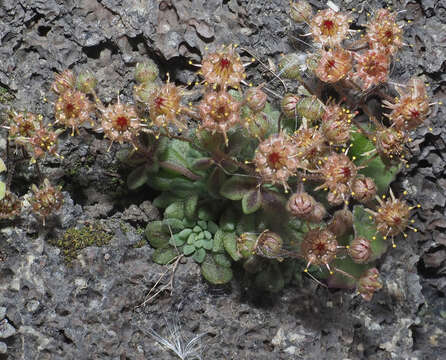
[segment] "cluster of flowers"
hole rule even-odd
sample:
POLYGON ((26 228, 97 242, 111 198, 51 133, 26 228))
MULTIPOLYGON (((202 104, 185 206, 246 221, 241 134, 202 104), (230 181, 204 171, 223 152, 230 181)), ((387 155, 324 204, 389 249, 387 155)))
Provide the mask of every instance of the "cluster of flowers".
MULTIPOLYGON (((203 78, 204 92, 199 104, 182 104, 186 89, 170 82, 160 83, 158 67, 151 60, 138 64, 135 71, 134 104, 115 103, 105 106, 95 93, 96 79, 89 71, 76 77, 69 69, 56 76, 52 89, 59 96, 55 103, 55 123, 71 130, 73 136, 84 123, 89 122, 95 131, 102 132, 111 142, 130 143, 138 151, 138 137, 141 131, 154 133, 158 136, 171 136, 188 128, 188 120, 198 121, 197 134, 203 131, 221 135, 228 147, 230 132, 241 126, 247 129, 249 135, 259 140, 253 159, 238 166, 258 180, 259 187, 264 184, 279 185, 288 193, 291 189, 289 178, 297 179, 299 189, 290 196, 286 207, 290 215, 309 223, 320 224, 328 214, 324 205, 303 189, 307 180, 321 183, 314 190, 328 190, 327 201, 330 206, 344 205, 343 209, 336 212, 326 226, 318 226, 308 231, 303 239, 299 256, 306 261, 307 265, 325 266, 332 272, 330 265, 342 247, 356 263, 366 263, 370 260, 372 239, 357 237, 347 246, 339 246, 337 239, 352 227, 353 217, 347 206, 351 200, 366 204, 377 198, 378 206, 376 210, 369 210, 379 232, 385 237, 393 237, 403 233, 409 225, 410 207, 407 203, 394 197, 392 191, 389 200, 376 197, 377 189, 373 179, 360 174, 361 168, 347 155, 352 131, 362 131, 376 146, 375 154, 390 162, 398 160, 403 154, 409 131, 422 124, 429 114, 429 105, 425 85, 421 79, 414 78, 406 86, 398 88, 399 97, 392 101, 385 101, 391 126, 377 125, 376 133, 370 134, 354 121, 357 113, 332 100, 324 104, 314 96, 285 95, 282 101, 282 113, 287 117, 295 117, 298 113, 303 119, 301 127, 292 134, 283 131, 267 136, 265 127, 261 125, 268 97, 261 86, 249 88, 239 99, 231 95, 229 89, 239 90, 246 79, 245 68, 251 61, 243 63, 235 46, 229 45, 204 55, 198 74, 203 78)), ((366 25, 368 33, 359 42, 360 51, 341 47, 349 35, 350 15, 329 9, 314 13, 305 0, 291 3, 291 15, 294 20, 307 23, 319 51, 308 59, 309 67, 321 82, 367 91, 387 80, 392 57, 402 45, 402 29, 396 22, 396 15, 385 9, 378 10, 370 23, 366 25)), ((10 135, 18 145, 24 145, 35 159, 56 154, 58 135, 62 132, 43 125, 42 119, 30 113, 15 113, 11 120, 10 135)), ((281 236, 270 231, 264 231, 260 236, 242 235, 239 242, 241 252, 255 254, 271 259, 279 259, 290 254, 283 253, 281 236)), ((44 218, 53 210, 59 208, 62 200, 59 191, 45 181, 41 190, 34 189, 33 209, 44 218)), ((365 299, 370 299, 374 291, 380 287, 377 269, 369 269, 357 282, 359 291, 365 299)), ((16 214, 18 210, 10 193, 0 204, 0 216, 16 214)), ((295 67, 295 57, 288 57, 280 64, 286 74, 300 73, 295 67)))

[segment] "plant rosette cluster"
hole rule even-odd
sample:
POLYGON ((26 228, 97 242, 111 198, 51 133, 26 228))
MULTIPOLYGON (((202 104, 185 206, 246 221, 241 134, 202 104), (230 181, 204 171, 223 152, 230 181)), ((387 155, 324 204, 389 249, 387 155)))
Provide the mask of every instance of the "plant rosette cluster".
MULTIPOLYGON (((169 264, 179 257, 189 257, 199 264, 204 278, 212 284, 227 284, 233 277, 232 263, 239 263, 245 273, 244 280, 266 291, 277 292, 291 282, 299 283, 304 273, 331 287, 354 288, 368 301, 381 286, 374 262, 384 254, 389 244, 395 245, 395 237, 407 237, 407 229, 411 229, 410 210, 415 208, 393 194, 389 187, 406 158, 405 145, 412 130, 423 124, 429 115, 430 107, 424 82, 416 77, 396 89, 399 96, 394 98, 378 87, 387 80, 391 61, 401 45, 402 28, 396 23, 396 15, 388 10, 378 10, 366 26, 367 34, 359 40, 351 39, 351 15, 330 9, 314 13, 306 2, 291 2, 291 18, 307 24, 318 51, 312 55, 291 54, 281 58, 278 75, 298 80, 303 90, 296 94, 284 94, 278 110, 266 95, 271 91, 263 84, 256 87, 247 85, 245 69, 253 60, 243 58, 235 45, 223 46, 204 55, 198 71, 199 79, 194 86, 195 95, 201 92, 201 98, 188 103, 189 89, 169 81, 161 82, 157 65, 150 60, 136 64, 133 102, 103 104, 95 90, 97 82, 89 71, 75 76, 70 70, 58 75, 52 87, 58 98, 55 104, 56 125, 70 129, 75 135, 86 121, 112 142, 126 144, 116 155, 129 170, 126 183, 131 190, 141 190, 145 185, 162 193, 152 203, 165 212, 162 220, 149 223, 145 233, 150 245, 156 249, 152 258, 159 264, 169 264), (387 119, 380 123, 367 107, 365 100, 372 90, 388 109, 387 119), (339 101, 321 97, 328 89, 339 101), (320 79, 313 88, 307 78, 320 79)), ((26 145, 35 158, 54 153, 59 129, 54 132, 31 113, 14 114, 9 133, 19 146, 26 145)), ((46 185, 46 195, 35 191, 35 211, 44 218, 51 208, 57 210, 60 200, 46 185)))

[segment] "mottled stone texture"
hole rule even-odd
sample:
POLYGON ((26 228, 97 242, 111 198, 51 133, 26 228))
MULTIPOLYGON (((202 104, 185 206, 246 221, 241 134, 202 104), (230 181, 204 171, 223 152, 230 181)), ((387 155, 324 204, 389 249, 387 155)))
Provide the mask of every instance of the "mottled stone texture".
MULTIPOLYGON (((150 246, 135 247, 142 237, 136 229, 159 215, 148 201, 152 195, 148 190, 137 194, 126 192, 115 156, 118 145, 107 152, 108 142, 84 130, 76 137, 63 136, 61 151, 65 159, 52 159, 43 163, 42 172, 64 186, 66 201, 59 219, 53 219, 44 230, 33 217, 24 217, 13 224, 2 223, 0 237, 0 359, 175 359, 173 355, 158 345, 146 331, 151 328, 166 335, 166 323, 178 319, 185 339, 203 333, 204 359, 418 359, 429 360, 440 359, 446 353, 446 223, 445 219, 446 185, 444 107, 434 106, 429 126, 418 129, 410 146, 413 157, 392 188, 407 191, 409 201, 423 205, 414 217, 419 232, 397 242, 398 247, 388 253, 379 266, 385 287, 369 304, 350 293, 319 288, 309 278, 304 280, 301 288, 289 288, 275 296, 246 292, 236 280, 229 289, 210 289, 202 279, 197 266, 190 261, 178 266, 172 293, 165 291, 153 303, 137 308, 165 269, 150 262, 150 246), (59 249, 49 245, 49 240, 59 237, 68 227, 100 220, 105 230, 115 234, 109 246, 85 248, 70 267, 65 264, 59 249)), ((1 0, 0 7, 0 84, 14 95, 13 107, 50 116, 55 97, 48 92, 55 72, 68 68, 79 70, 88 67, 98 76, 101 99, 112 102, 120 90, 124 101, 131 95, 133 66, 148 56, 158 63, 163 74, 170 72, 171 80, 181 83, 195 80, 196 76, 187 61, 199 61, 206 48, 231 42, 239 44, 266 64, 301 44, 295 40, 296 28, 286 16, 288 0, 1 0)), ((441 1, 397 2, 395 10, 406 10, 399 18, 414 21, 405 29, 405 46, 392 70, 392 80, 404 82, 413 74, 425 75, 434 98, 445 100, 446 80, 446 2, 441 1)), ((27 162, 16 165, 13 189, 23 195, 28 184, 37 178, 27 162)), ((386 4, 378 1, 366 2, 350 1, 338 2, 346 9, 356 8, 355 18, 358 24, 365 24, 367 12, 386 4)), ((260 64, 250 68, 248 80, 257 83, 271 79, 270 88, 282 93, 281 84, 270 76, 260 64)), ((317 8, 323 8, 320 1, 311 1, 317 8)), ((0 104, 2 112, 8 105, 0 104)), ((241 55, 252 56, 242 50, 241 55)))

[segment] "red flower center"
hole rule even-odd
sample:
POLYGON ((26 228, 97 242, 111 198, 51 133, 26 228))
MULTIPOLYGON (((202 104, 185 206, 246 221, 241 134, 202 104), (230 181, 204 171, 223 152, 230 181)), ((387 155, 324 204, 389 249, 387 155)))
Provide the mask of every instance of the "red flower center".
POLYGON ((412 110, 410 110, 410 111, 412 118, 418 118, 420 116, 420 112, 418 110, 414 109, 412 110))
POLYGON ((128 118, 124 116, 121 116, 116 119, 117 128, 118 126, 121 130, 125 130, 128 127, 129 123, 129 119, 128 118))
POLYGON ((71 103, 69 103, 65 105, 65 112, 67 116, 68 114, 68 117, 72 117, 76 116, 74 114, 75 106, 71 103))
POLYGON ((157 97, 154 102, 155 102, 156 107, 159 109, 163 106, 165 102, 165 98, 159 97, 157 97))
POLYGON ((328 59, 327 64, 329 68, 333 68, 335 66, 335 62, 332 58, 331 60, 329 60, 328 59))
POLYGON ((391 30, 387 30, 385 33, 385 37, 388 37, 386 38, 391 39, 393 36, 393 32, 391 30))
POLYGON ((397 225, 401 223, 401 218, 398 216, 393 216, 392 218, 393 222, 397 225))
POLYGON ((325 243, 321 242, 318 242, 315 247, 315 249, 318 253, 322 253, 326 251, 326 247, 325 243))
POLYGON ((327 32, 331 32, 334 28, 334 24, 335 25, 333 21, 328 19, 322 22, 322 26, 327 32))
POLYGON ((230 60, 226 59, 227 58, 222 58, 220 61, 220 66, 222 70, 227 69, 228 69, 231 63, 230 60))
POLYGON ((276 167, 280 160, 280 154, 276 152, 272 152, 274 153, 269 154, 268 159, 268 161, 272 167, 276 167))
POLYGON ((342 175, 346 178, 349 178, 351 175, 351 169, 348 167, 343 167, 341 170, 342 175))

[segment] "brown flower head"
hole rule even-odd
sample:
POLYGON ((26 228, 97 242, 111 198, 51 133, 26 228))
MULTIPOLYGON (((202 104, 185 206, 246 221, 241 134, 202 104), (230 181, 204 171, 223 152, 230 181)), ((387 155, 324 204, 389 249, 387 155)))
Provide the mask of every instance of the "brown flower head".
POLYGON ((45 225, 45 218, 54 212, 55 212, 61 208, 63 201, 63 196, 60 190, 60 188, 54 187, 51 185, 48 179, 45 179, 41 187, 37 188, 34 184, 32 187, 33 194, 30 199, 30 203, 34 212, 41 216, 43 218, 43 222, 45 225))
POLYGON ((398 87, 397 89, 401 97, 393 104, 387 101, 383 101, 386 107, 393 110, 388 116, 394 124, 396 129, 402 131, 406 130, 407 131, 414 129, 423 123, 429 114, 429 103, 426 88, 423 80, 419 78, 414 78, 409 81, 406 88, 403 89, 398 87))
POLYGON ((337 104, 330 104, 325 107, 325 112, 322 118, 322 124, 321 129, 326 138, 331 145, 342 145, 349 141, 350 137, 351 125, 351 119, 356 115, 349 110, 337 104))
POLYGON ((410 206, 404 201, 395 198, 392 196, 384 202, 379 198, 380 205, 377 210, 377 212, 368 211, 373 214, 377 229, 380 233, 386 237, 389 236, 395 236, 404 232, 409 223, 410 211, 410 206))
POLYGON ((346 50, 338 48, 339 49, 330 50, 328 51, 322 50, 320 59, 316 68, 315 71, 316 76, 323 82, 332 83, 336 82, 346 77, 352 68, 352 60, 350 52, 346 50))
POLYGON ((223 47, 218 51, 205 55, 202 61, 201 68, 199 72, 204 78, 205 82, 212 85, 216 88, 219 87, 219 89, 224 90, 228 87, 238 88, 240 82, 246 78, 246 75, 244 70, 244 66, 234 46, 230 45, 223 47))
POLYGON ((199 113, 202 121, 201 128, 211 131, 213 133, 218 132, 223 134, 225 139, 226 144, 228 143, 227 134, 228 131, 240 122, 240 108, 241 104, 234 99, 230 94, 225 91, 216 92, 210 91, 205 94, 203 99, 198 106, 199 113))
POLYGON ((335 235, 327 229, 313 229, 306 233, 306 234, 301 245, 301 252, 307 262, 307 268, 311 265, 316 265, 318 266, 323 265, 327 266, 335 259, 338 245, 335 235))
POLYGON ((333 153, 326 158, 320 171, 323 176, 325 181, 323 185, 319 186, 317 189, 323 188, 327 187, 331 192, 345 194, 348 190, 352 182, 357 174, 357 168, 353 162, 344 154, 333 153))
POLYGON ((12 219, 19 215, 20 215, 21 209, 21 202, 17 196, 9 191, 6 191, 4 196, 0 201, 0 219, 12 219))
POLYGON ((265 229, 258 237, 254 246, 254 252, 259 256, 264 257, 270 259, 276 259, 280 261, 282 260, 283 250, 282 251, 283 241, 279 235, 271 231, 265 229))
POLYGON ((133 106, 119 103, 114 105, 110 105, 102 111, 101 123, 105 136, 109 138, 112 142, 116 141, 120 143, 127 142, 133 143, 134 139, 141 127, 141 123, 133 106))
POLYGON ((348 253, 351 257, 354 262, 360 264, 367 263, 371 257, 372 253, 371 245, 369 240, 363 237, 355 237, 352 241, 348 247, 348 253))
POLYGON ((326 9, 319 12, 312 20, 310 24, 312 34, 315 42, 319 43, 323 46, 327 45, 330 46, 338 46, 347 36, 350 24, 350 16, 344 13, 336 12, 331 9, 326 9))
POLYGON ((375 268, 371 268, 366 271, 360 278, 357 285, 358 293, 367 301, 371 301, 374 293, 382 288, 382 284, 379 279, 379 271, 375 268))
POLYGON ((401 132, 394 128, 382 128, 377 131, 374 139, 376 140, 376 148, 379 154, 382 158, 391 160, 400 157, 404 152, 404 144, 407 138, 403 132, 401 132))
POLYGON ((182 89, 172 83, 168 82, 157 90, 152 92, 149 98, 149 108, 150 118, 154 125, 160 128, 170 126, 168 125, 173 125, 181 129, 185 129, 186 126, 179 118, 181 114, 181 104, 182 94, 181 96, 182 89))
POLYGON ((325 140, 324 136, 320 130, 316 128, 308 128, 306 129, 302 128, 294 133, 293 138, 294 142, 296 146, 299 163, 302 167, 309 167, 314 168, 316 163, 326 150, 325 140))
POLYGON ((60 74, 56 74, 55 76, 55 80, 52 85, 52 90, 56 93, 60 95, 64 93, 66 90, 70 89, 74 89, 76 85, 76 79, 72 71, 70 70, 65 70, 60 74))
POLYGON ((46 154, 54 155, 58 155, 57 150, 58 137, 61 131, 59 130, 53 131, 46 127, 42 127, 44 128, 39 128, 29 140, 29 144, 33 153, 33 158, 34 160, 43 156, 46 154))
POLYGON ((297 168, 298 163, 297 154, 297 149, 291 138, 284 133, 279 133, 271 136, 267 139, 260 143, 255 153, 254 161, 257 171, 264 181, 273 183, 274 184, 282 184, 286 190, 288 187, 287 181, 289 177, 293 175, 297 168))
POLYGON ((90 101, 86 98, 85 94, 76 90, 68 89, 60 95, 55 105, 55 114, 56 122, 72 129, 72 135, 74 135, 75 130, 77 131, 78 127, 85 122, 90 120, 90 112, 92 108, 90 101))
POLYGON ((350 76, 354 79, 360 79, 362 89, 366 90, 371 87, 387 81, 389 73, 390 61, 391 63, 390 55, 381 48, 368 50, 361 54, 355 53, 355 58, 357 62, 356 67, 356 72, 350 76))
POLYGON ((312 7, 307 1, 303 0, 298 0, 296 1, 290 1, 290 16, 294 21, 299 23, 302 22, 309 22, 309 20, 313 15, 313 11, 312 7))
POLYGON ((386 9, 379 9, 370 23, 366 25, 367 29, 367 38, 370 48, 381 48, 393 56, 403 45, 402 38, 403 29, 396 24, 396 14, 386 9))
POLYGON ((18 138, 22 137, 25 138, 29 138, 35 133, 36 129, 40 128, 42 124, 37 118, 35 114, 28 112, 19 112, 21 113, 14 112, 10 119, 10 123, 9 136, 12 138, 18 138))

